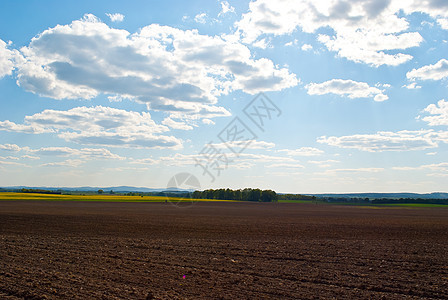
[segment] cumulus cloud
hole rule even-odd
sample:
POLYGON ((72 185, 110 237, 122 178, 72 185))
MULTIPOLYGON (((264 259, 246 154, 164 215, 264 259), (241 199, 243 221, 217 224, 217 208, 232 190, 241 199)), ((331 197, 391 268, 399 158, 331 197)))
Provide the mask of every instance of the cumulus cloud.
POLYGON ((423 67, 409 71, 406 75, 409 80, 440 80, 448 78, 448 59, 441 59, 436 63, 432 65, 423 66, 423 67))
POLYGON ((21 158, 24 159, 35 160, 39 160, 40 158, 40 157, 29 155, 22 155, 21 158))
POLYGON ((255 48, 265 49, 269 47, 270 47, 269 43, 266 39, 262 39, 260 40, 259 40, 253 43, 252 46, 257 47, 255 48))
POLYGON ((67 159, 67 160, 59 162, 54 162, 46 163, 39 166, 43 167, 77 167, 86 162, 84 160, 76 159, 67 159))
POLYGON ((180 140, 172 136, 159 135, 169 130, 166 126, 156 124, 151 118, 150 114, 146 112, 141 113, 117 109, 108 107, 97 106, 95 107, 77 107, 66 111, 48 110, 29 116, 25 116, 25 124, 18 124, 8 121, 0 122, 0 130, 31 133, 35 133, 52 132, 57 133, 59 137, 71 142, 87 145, 119 146, 126 147, 161 148, 179 148, 183 144, 180 140))
POLYGON ((303 51, 309 51, 313 49, 312 45, 308 44, 303 44, 301 48, 303 51))
POLYGON ((384 101, 388 99, 387 95, 383 94, 384 90, 380 90, 379 88, 370 86, 364 82, 358 82, 351 80, 334 79, 321 83, 311 83, 306 86, 307 91, 309 95, 322 95, 332 93, 341 96, 345 96, 352 99, 357 98, 372 98, 376 101, 384 101))
POLYGON ((205 13, 199 13, 201 14, 197 14, 194 18, 195 22, 202 24, 205 24, 207 20, 207 14, 205 13))
POLYGON ((45 147, 47 148, 43 148, 35 150, 31 150, 29 151, 39 155, 56 156, 66 156, 73 155, 76 150, 76 154, 78 150, 67 147, 45 147))
POLYGON ((218 17, 228 13, 235 13, 235 9, 234 7, 230 5, 228 1, 221 1, 221 11, 218 15, 218 17))
POLYGON ((116 154, 113 154, 110 150, 102 148, 89 148, 77 149, 66 147, 46 147, 38 149, 31 149, 28 151, 37 155, 51 156, 53 157, 57 156, 61 157, 70 156, 78 156, 84 159, 108 159, 121 160, 126 159, 116 154))
POLYGON ((342 173, 376 173, 384 171, 384 168, 369 167, 367 168, 350 168, 332 169, 326 170, 323 172, 322 172, 318 174, 325 175, 332 175, 342 173))
POLYGON ((17 152, 21 150, 21 147, 17 146, 19 145, 13 144, 0 144, 0 150, 10 151, 13 152, 17 152))
POLYGON ((109 14, 111 13, 106 13, 106 14, 110 19, 113 22, 122 22, 124 19, 124 15, 123 15, 119 13, 109 14))
POLYGON ((444 170, 448 171, 448 163, 444 163, 430 164, 422 165, 415 167, 406 166, 404 167, 394 167, 391 169, 404 171, 413 170, 420 170, 424 169, 437 170, 444 170))
POLYGON ((304 166, 298 163, 275 163, 265 166, 268 168, 305 168, 304 166))
POLYGON ((12 156, 4 157, 0 156, 0 160, 19 160, 19 158, 17 157, 12 156))
POLYGON ((54 132, 53 130, 48 128, 44 128, 41 126, 34 124, 35 125, 25 124, 17 124, 8 120, 4 121, 0 121, 0 131, 5 131, 16 132, 25 133, 36 134, 43 133, 54 132))
POLYGON ((442 26, 440 27, 446 30, 448 30, 448 18, 442 18, 437 20, 439 25, 442 26))
POLYGON ((283 152, 287 154, 289 156, 318 156, 324 153, 325 152, 317 148, 309 147, 301 147, 301 148, 290 150, 292 149, 286 149, 278 150, 278 152, 283 152))
POLYGON ((416 82, 413 82, 407 85, 403 85, 402 87, 404 87, 408 89, 420 89, 421 87, 422 86, 418 86, 416 82))
POLYGON ((137 164, 152 165, 157 163, 158 161, 154 159, 150 158, 145 158, 141 159, 131 159, 130 163, 133 164, 137 164))
POLYGON ((90 99, 100 94, 104 94, 115 99, 127 98, 147 104, 151 109, 197 115, 216 109, 217 97, 238 89, 251 95, 262 91, 277 91, 297 85, 299 80, 285 68, 280 68, 267 58, 255 59, 249 49, 238 41, 232 41, 223 37, 202 35, 196 30, 182 30, 171 27, 154 24, 145 27, 133 34, 125 30, 111 28, 93 15, 86 15, 83 19, 74 21, 68 25, 60 25, 46 30, 34 38, 27 47, 21 49, 22 58, 17 63, 17 83, 26 90, 40 95, 57 99, 90 99))
POLYGON ((215 125, 215 122, 209 119, 202 119, 202 123, 208 125, 215 125))
POLYGON ((428 125, 433 126, 448 126, 448 102, 443 99, 439 101, 438 100, 437 104, 431 104, 427 106, 424 110, 424 112, 426 112, 430 114, 430 116, 426 116, 422 118, 424 122, 428 122, 428 125))
POLYGON ((8 44, 4 42, 4 41, 0 39, 0 79, 5 76, 7 75, 11 75, 13 70, 14 70, 14 62, 13 60, 15 55, 14 51, 8 49, 8 44))
POLYGON ((364 0, 357 1, 331 0, 316 1, 308 0, 281 0, 277 1, 261 0, 255 0, 249 3, 249 10, 236 24, 238 32, 245 43, 253 43, 258 39, 267 35, 287 35, 299 29, 307 33, 315 33, 322 28, 332 28, 333 34, 320 34, 317 39, 331 51, 335 51, 339 56, 355 62, 363 63, 377 67, 381 65, 398 65, 406 62, 414 58, 410 55, 402 52, 406 49, 418 46, 423 42, 422 36, 417 32, 409 32, 408 15, 416 12, 425 13, 437 20, 441 27, 447 29, 448 5, 445 1, 433 0, 425 1, 413 0, 409 1, 393 0, 378 1, 364 0))
POLYGON ((244 147, 246 149, 268 149, 273 148, 275 147, 275 143, 267 142, 265 141, 250 140, 242 142, 238 141, 223 143, 210 144, 214 147, 220 149, 232 148, 232 149, 244 147))
POLYGON ((317 142, 341 148, 355 149, 359 150, 372 152, 393 151, 400 151, 421 150, 438 147, 437 140, 441 138, 437 134, 431 130, 421 130, 419 131, 403 131, 393 132, 381 131, 374 134, 359 134, 348 136, 334 137, 336 136, 329 137, 323 136, 318 138, 317 142))
POLYGON ((180 121, 176 121, 168 117, 163 120, 162 123, 163 124, 171 128, 181 130, 192 130, 193 128, 192 126, 180 121))

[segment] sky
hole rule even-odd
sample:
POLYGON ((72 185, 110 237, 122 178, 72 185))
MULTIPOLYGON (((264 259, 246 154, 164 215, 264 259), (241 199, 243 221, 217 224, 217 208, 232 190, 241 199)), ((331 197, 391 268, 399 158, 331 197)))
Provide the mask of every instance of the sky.
POLYGON ((288 193, 408 192, 447 192, 448 172, 448 2, 441 0, 368 0, 346 1, 342 0, 163 1, 107 1, 5 0, 0 2, 0 186, 103 187, 123 185, 164 189, 180 173, 187 173, 197 178, 201 188, 259 188, 288 193))

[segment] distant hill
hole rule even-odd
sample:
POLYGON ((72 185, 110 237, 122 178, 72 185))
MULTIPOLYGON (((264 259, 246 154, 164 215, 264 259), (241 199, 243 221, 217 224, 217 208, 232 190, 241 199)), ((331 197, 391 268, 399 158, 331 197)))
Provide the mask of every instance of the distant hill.
POLYGON ((448 193, 442 192, 435 192, 431 193, 422 194, 418 193, 358 193, 336 194, 338 193, 330 194, 305 194, 308 195, 315 196, 321 198, 365 198, 374 199, 387 198, 391 199, 410 198, 415 199, 419 198, 424 199, 448 199, 448 193))
MULTIPOLYGON (((161 192, 165 191, 176 192, 165 188, 153 188, 139 187, 125 186, 103 187, 41 187, 19 186, 14 186, 10 187, 0 187, 0 191, 5 190, 11 191, 10 190, 32 189, 41 190, 58 191, 58 190, 70 192, 95 192, 101 189, 106 192, 111 191, 123 193, 124 192, 137 192, 144 193, 157 192, 161 192)), ((193 190, 184 190, 180 189, 176 191, 195 191, 193 190)))

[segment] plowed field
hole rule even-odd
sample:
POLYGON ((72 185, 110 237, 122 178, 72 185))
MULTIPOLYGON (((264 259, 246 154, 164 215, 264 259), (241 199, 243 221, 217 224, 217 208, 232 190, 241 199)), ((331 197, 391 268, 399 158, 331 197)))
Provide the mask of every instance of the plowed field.
POLYGON ((0 201, 0 299, 273 299, 326 299, 330 298, 393 299, 448 299, 448 208, 372 208, 330 205, 299 204, 199 203, 189 207, 176 206, 166 203, 106 203, 84 202, 0 201))

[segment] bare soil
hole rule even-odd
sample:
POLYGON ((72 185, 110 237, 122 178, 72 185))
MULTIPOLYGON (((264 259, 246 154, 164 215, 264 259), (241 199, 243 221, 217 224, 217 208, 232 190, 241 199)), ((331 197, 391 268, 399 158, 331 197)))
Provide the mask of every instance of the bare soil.
POLYGON ((326 205, 231 203, 200 203, 182 209, 168 203, 117 203, 0 201, 0 299, 326 299, 330 298, 385 299, 448 299, 448 209, 370 208, 326 205))

